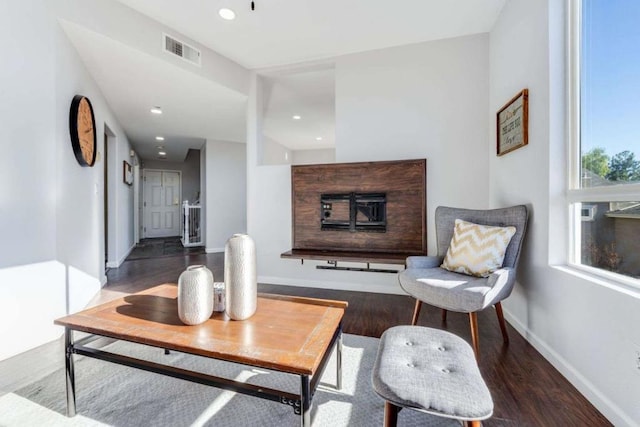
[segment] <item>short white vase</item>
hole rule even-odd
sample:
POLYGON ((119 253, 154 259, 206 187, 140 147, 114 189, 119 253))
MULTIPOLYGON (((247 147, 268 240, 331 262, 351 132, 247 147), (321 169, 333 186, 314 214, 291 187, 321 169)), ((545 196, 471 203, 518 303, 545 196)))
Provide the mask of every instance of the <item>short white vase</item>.
POLYGON ((194 265, 189 267, 179 276, 178 283, 178 314, 181 321, 188 325, 197 325, 202 323, 211 317, 213 311, 214 301, 214 279, 211 271, 203 265, 194 265))
POLYGON ((225 248, 224 271, 224 276, 226 300, 226 314, 233 320, 243 320, 249 318, 255 313, 257 306, 257 284, 256 251, 255 244, 252 238, 245 234, 234 234, 226 243, 225 248))

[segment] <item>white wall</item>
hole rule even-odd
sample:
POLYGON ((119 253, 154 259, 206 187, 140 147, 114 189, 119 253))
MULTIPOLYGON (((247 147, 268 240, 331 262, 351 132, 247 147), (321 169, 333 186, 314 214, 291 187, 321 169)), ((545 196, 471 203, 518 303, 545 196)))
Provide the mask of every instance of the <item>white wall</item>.
POLYGON ((224 251, 226 240, 236 233, 246 233, 247 227, 246 217, 247 207, 247 197, 246 148, 245 144, 208 140, 206 144, 206 211, 205 215, 207 224, 205 245, 206 252, 219 252, 224 251))
POLYGON ((336 156, 336 150, 332 148, 328 149, 295 150, 291 150, 263 134, 262 139, 262 158, 261 165, 288 165, 293 164, 297 165, 308 164, 334 163, 336 156))
MULTIPOLYGON (((122 179, 123 161, 133 162, 130 156, 130 144, 124 132, 115 118, 98 87, 84 66, 77 52, 61 28, 56 23, 53 35, 56 41, 55 52, 56 133, 58 147, 57 156, 57 260, 87 274, 79 285, 69 284, 83 289, 86 285, 94 288, 89 298, 98 290, 104 275, 104 226, 103 222, 104 198, 104 161, 109 160, 109 204, 110 228, 109 265, 114 268, 121 264, 134 246, 133 227, 133 186, 126 185, 122 179), (91 100, 95 117, 98 153, 94 167, 79 167, 69 141, 68 118, 70 101, 77 94, 82 94, 91 100), (105 124, 114 135, 109 142, 108 160, 104 156, 103 139, 105 124)), ((56 14, 62 11, 55 9, 56 14)))
MULTIPOLYGON (((495 114, 505 102, 523 88, 529 88, 529 145, 498 158, 492 142, 487 149, 490 154, 490 203, 492 207, 524 203, 532 208, 529 228, 520 264, 518 283, 512 295, 504 303, 507 319, 593 403, 616 425, 636 425, 640 417, 640 374, 634 362, 636 350, 640 349, 640 292, 627 290, 612 284, 552 266, 566 262, 567 210, 564 200, 566 184, 566 140, 564 134, 565 77, 564 2, 555 0, 536 1, 513 0, 507 2, 490 35, 490 103, 488 123, 495 124, 495 114)), ((495 128, 491 126, 490 142, 495 140, 495 128)))
POLYGON ((64 265, 56 261, 47 261, 0 269, 0 290, 3 296, 0 302, 0 339, 3 344, 0 347, 0 361, 38 346, 55 339, 62 333, 61 328, 53 324, 53 320, 67 314, 67 303, 66 280, 67 270, 64 265))
MULTIPOLYGON (((487 207, 489 198, 488 146, 489 124, 486 119, 489 94, 488 34, 413 45, 339 57, 335 64, 336 94, 336 162, 427 158, 427 182, 428 216, 441 204, 481 208, 487 207)), ((297 261, 280 259, 280 254, 291 248, 291 207, 290 166, 258 166, 261 139, 262 99, 259 90, 260 80, 256 75, 250 97, 248 128, 248 228, 257 245, 259 280, 264 283, 271 283, 397 293, 401 293, 396 276, 391 274, 328 271, 315 270, 316 262, 306 261, 303 266, 297 261)), ((428 219, 430 251, 435 251, 432 222, 428 219)))
POLYGON ((298 165, 309 164, 315 164, 334 163, 336 160, 336 150, 332 148, 327 149, 299 150, 294 150, 292 153, 293 157, 292 160, 292 164, 298 165))
POLYGON ((292 151, 276 141, 266 136, 263 136, 262 159, 261 165, 278 165, 291 164, 292 155, 292 151))
MULTIPOLYGON (((0 299, 0 324, 14 326, 0 329, 0 341, 13 344, 1 347, 0 360, 56 338, 63 330, 52 325, 54 318, 83 307, 100 287, 104 276, 103 173, 102 137, 105 121, 116 135, 115 159, 121 166, 129 151, 128 141, 56 20, 65 2, 27 1, 20 2, 3 2, 0 11, 0 33, 6 40, 20 40, 20 44, 13 44, 0 70, 1 114, 0 137, 4 151, 0 166, 0 219, 2 238, 0 246, 0 292, 7 297, 0 299), (68 117, 70 104, 74 94, 82 94, 90 98, 95 112, 99 152, 94 168, 80 168, 75 159, 69 138, 68 117), (15 327, 16 318, 23 318, 20 328, 15 327)), ((121 257, 133 243, 132 222, 132 195, 130 187, 124 185, 116 190, 114 209, 116 217, 116 255, 121 257)))
POLYGON ((51 160, 56 158, 55 127, 55 102, 53 65, 54 61, 53 40, 43 38, 42 34, 52 34, 54 26, 48 8, 41 6, 45 3, 35 0, 28 0, 23 2, 1 2, 0 7, 0 34, 4 40, 21 40, 21 43, 9 43, 0 71, 0 142, 3 152, 0 158, 0 233, 2 240, 0 247, 0 268, 55 259, 55 208, 56 164, 51 160))

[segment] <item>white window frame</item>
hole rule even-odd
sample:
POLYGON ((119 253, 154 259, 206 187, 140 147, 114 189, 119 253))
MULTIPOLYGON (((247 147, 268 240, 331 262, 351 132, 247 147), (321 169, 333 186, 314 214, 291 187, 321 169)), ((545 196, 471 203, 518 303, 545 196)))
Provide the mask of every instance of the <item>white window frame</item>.
POLYGON ((584 222, 591 222, 595 221, 595 217, 597 213, 597 205, 590 204, 592 205, 586 204, 588 205, 582 205, 581 208, 581 220, 584 222), (585 211, 587 212, 585 216, 585 211))
POLYGON ((567 0, 567 41, 567 55, 568 59, 567 68, 567 111, 569 162, 569 178, 567 196, 567 203, 569 215, 569 226, 568 265, 573 268, 616 282, 640 289, 640 280, 628 276, 581 264, 581 247, 580 234, 582 219, 581 211, 579 203, 629 201, 640 201, 640 184, 623 184, 600 187, 580 188, 581 160, 580 133, 580 122, 581 118, 580 109, 581 102, 580 97, 580 63, 582 0, 567 0))

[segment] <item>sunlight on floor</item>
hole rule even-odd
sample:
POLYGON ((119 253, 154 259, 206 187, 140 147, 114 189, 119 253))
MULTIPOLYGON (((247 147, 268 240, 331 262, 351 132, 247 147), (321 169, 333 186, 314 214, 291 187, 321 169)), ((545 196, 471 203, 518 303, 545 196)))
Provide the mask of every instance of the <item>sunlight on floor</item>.
POLYGON ((357 375, 353 375, 346 371, 344 357, 347 350, 346 344, 343 349, 343 381, 341 390, 336 390, 336 350, 333 351, 327 364, 321 380, 318 386, 318 390, 330 394, 344 394, 353 395, 357 388, 358 375, 364 355, 364 348, 348 347, 349 357, 353 359, 353 365, 349 368, 357 375))
MULTIPOLYGON (((237 395, 235 392, 229 391, 223 391, 198 417, 191 425, 191 427, 202 427, 219 411, 237 395)), ((263 374, 268 374, 268 372, 256 369, 252 369, 251 371, 243 371, 233 379, 236 381, 243 382, 247 381, 252 377, 263 374)))
POLYGON ((27 399, 12 393, 0 397, 0 414, 2 414, 2 419, 0 423, 1 427, 14 427, 35 426, 42 425, 42 421, 46 420, 47 427, 102 427, 108 425, 85 417, 79 414, 72 418, 69 418, 57 412, 39 405, 27 399))

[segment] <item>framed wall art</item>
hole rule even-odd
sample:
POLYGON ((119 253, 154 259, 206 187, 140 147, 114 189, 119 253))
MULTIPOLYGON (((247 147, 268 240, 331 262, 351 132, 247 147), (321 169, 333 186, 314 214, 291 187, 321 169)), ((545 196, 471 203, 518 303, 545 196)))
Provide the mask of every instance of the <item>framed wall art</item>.
POLYGON ((528 144, 528 89, 523 89, 497 112, 497 156, 501 156, 505 154, 528 144))
POLYGON ((128 185, 132 185, 133 183, 133 177, 132 166, 127 161, 123 161, 123 182, 128 185))

